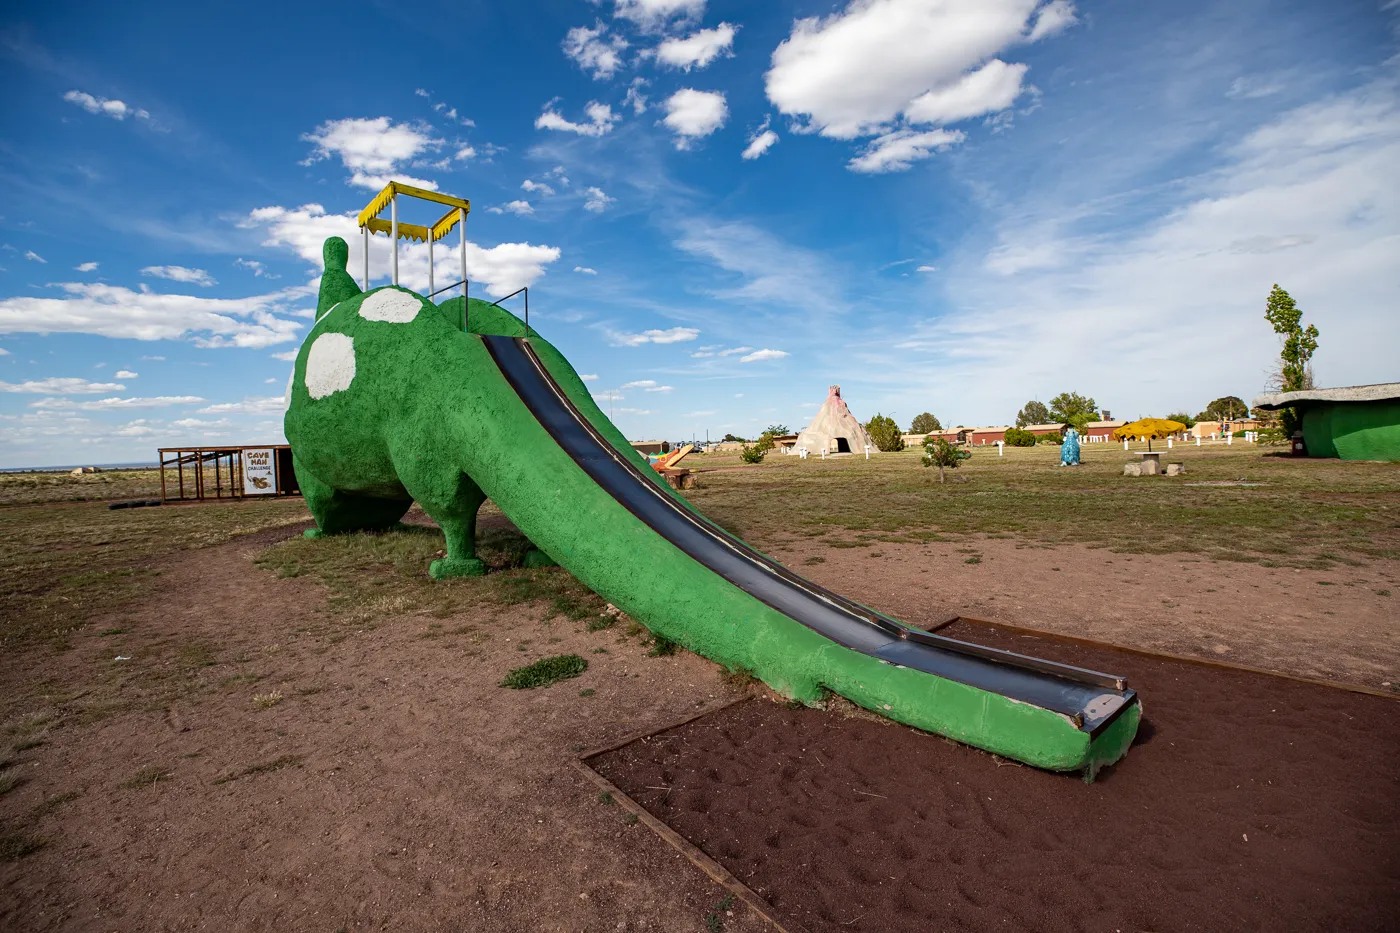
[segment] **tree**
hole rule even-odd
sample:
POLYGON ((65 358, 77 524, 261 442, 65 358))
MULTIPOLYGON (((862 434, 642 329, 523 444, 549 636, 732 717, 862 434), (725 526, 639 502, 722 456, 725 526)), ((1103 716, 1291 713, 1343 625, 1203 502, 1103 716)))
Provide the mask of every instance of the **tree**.
POLYGON ((1082 396, 1075 392, 1062 392, 1050 400, 1049 407, 1049 415, 1048 422, 1068 424, 1080 431, 1086 423, 1098 420, 1097 404, 1093 398, 1082 396))
MULTIPOLYGON (((1317 348, 1319 333, 1315 325, 1301 326, 1302 313, 1287 291, 1274 284, 1266 303, 1265 318, 1284 339, 1280 354, 1280 368, 1276 378, 1280 392, 1296 391, 1312 387, 1311 359, 1317 348)), ((1280 422, 1286 436, 1291 436, 1300 424, 1295 409, 1281 409, 1280 422)))
POLYGON ((1015 420, 1015 427, 1023 428, 1030 424, 1043 424, 1050 423, 1051 417, 1050 411, 1044 403, 1032 399, 1018 413, 1015 420))
POLYGON ((939 471, 940 483, 945 482, 945 468, 957 469, 963 459, 971 458, 971 452, 954 445, 940 437, 926 437, 923 443, 924 452, 922 456, 923 467, 937 467, 939 471))
POLYGON ((763 434, 771 437, 776 436, 781 436, 789 434, 790 430, 786 424, 771 424, 764 430, 763 434))
POLYGON ((941 423, 938 418, 931 413, 925 412, 915 416, 911 424, 910 433, 915 434, 926 434, 938 432, 942 430, 941 423))
POLYGON ((1197 420, 1192 418, 1184 413, 1174 413, 1166 416, 1166 420, 1175 421, 1182 423, 1189 429, 1194 426, 1197 420))
POLYGON ((1037 436, 1029 431, 1014 427, 1009 429, 1005 432, 1003 440, 1007 446, 1020 447, 1031 447, 1035 445, 1037 440, 1037 436))
POLYGON ((1249 413, 1249 408, 1240 398, 1233 396, 1225 396, 1214 400, 1196 417, 1195 421, 1228 421, 1246 417, 1249 413))
POLYGON ((722 439, 722 442, 729 442, 748 443, 747 439, 735 435, 731 433, 726 433, 722 439))
POLYGON ((879 450, 885 452, 892 452, 902 450, 906 447, 901 432, 895 421, 891 418, 878 413, 865 426, 866 430, 870 436, 872 441, 879 450))

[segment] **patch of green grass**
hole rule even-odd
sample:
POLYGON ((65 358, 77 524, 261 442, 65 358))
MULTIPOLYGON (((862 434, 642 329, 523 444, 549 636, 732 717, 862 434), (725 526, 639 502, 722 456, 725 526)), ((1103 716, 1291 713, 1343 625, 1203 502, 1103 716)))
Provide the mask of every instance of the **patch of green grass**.
POLYGON ((17 770, 10 769, 0 771, 0 795, 4 795, 18 786, 21 782, 21 778, 17 770))
POLYGON ((548 686, 559 681, 580 676, 587 668, 587 661, 575 653, 544 658, 529 665, 512 669, 500 683, 500 686, 515 689, 531 689, 548 686))
POLYGON ((120 784, 121 788, 132 789, 141 789, 171 779, 171 772, 153 765, 146 765, 137 770, 133 776, 120 784))
POLYGON ((22 752, 38 748, 44 744, 44 739, 40 738, 31 738, 18 741, 12 747, 15 752, 22 752))
POLYGON ((979 556, 972 556, 965 559, 964 562, 966 564, 979 564, 982 562, 982 558, 979 556))
POLYGON ((825 562, 825 558, 820 556, 814 556, 807 558, 804 562, 805 565, 811 566, 823 563, 825 562))
POLYGON ((127 630, 123 628, 110 628, 99 633, 101 637, 115 636, 118 635, 125 634, 127 630))
POLYGON ((639 818, 637 814, 628 812, 624 817, 624 823, 629 826, 635 826, 639 822, 639 818))
POLYGON ((605 805, 614 805, 616 802, 610 791, 602 791, 598 796, 599 802, 605 805))
POLYGON ((0 836, 0 861, 16 861, 40 849, 47 844, 47 839, 30 835, 26 833, 7 833, 0 836))
POLYGON ((258 709, 269 709, 281 703, 284 698, 281 692, 275 690, 262 694, 255 694, 253 697, 253 704, 258 709))
POLYGON ((739 668, 731 671, 722 669, 719 676, 722 682, 733 689, 746 690, 758 682, 758 679, 753 672, 745 668, 739 668))
POLYGON ((289 767, 300 767, 304 758, 304 755, 284 755, 270 761, 252 765, 236 773, 225 775, 215 779, 212 783, 218 785, 227 783, 247 777, 265 774, 289 767))
POLYGON ((590 697, 595 696, 596 690, 592 688, 586 688, 579 691, 579 697, 590 697))

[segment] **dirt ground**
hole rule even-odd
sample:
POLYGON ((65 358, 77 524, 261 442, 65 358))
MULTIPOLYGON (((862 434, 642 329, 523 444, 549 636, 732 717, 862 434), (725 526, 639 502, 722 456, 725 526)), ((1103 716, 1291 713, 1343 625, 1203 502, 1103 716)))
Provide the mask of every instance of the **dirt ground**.
MULTIPOLYGON (((0 685, 31 698, 29 715, 5 724, 17 787, 0 797, 6 860, 0 860, 0 928, 18 930, 315 929, 656 931, 759 930, 763 924, 738 905, 720 909, 725 893, 652 833, 603 800, 567 762, 579 752, 734 699, 714 664, 694 656, 650 657, 639 641, 518 606, 466 619, 408 614, 349 629, 327 612, 325 589, 306 578, 280 579, 252 564, 254 555, 292 532, 280 529, 172 557, 154 581, 138 625, 104 637, 101 619, 73 637, 68 651, 35 647, 0 659, 0 685), (539 691, 511 691, 495 686, 510 667, 571 651, 590 661, 584 675, 539 691), (98 693, 115 697, 109 715, 88 703, 98 693)), ((770 550, 806 576, 911 621, 927 624, 958 613, 1378 686, 1399 674, 1396 613, 1397 569, 1384 563, 1319 573, 1068 547, 1046 549, 990 538, 972 543, 823 548, 805 543, 770 550)))
POLYGON ((1076 777, 1030 769, 863 713, 851 717, 754 699, 593 759, 594 766, 638 802, 715 858, 772 904, 779 921, 813 933, 1032 930, 1048 933, 1112 933, 1116 931, 1386 931, 1400 918, 1400 782, 1393 765, 1400 748, 1396 700, 1288 680, 1024 636, 960 622, 943 631, 957 637, 1125 675, 1144 698, 1145 718, 1130 754, 1089 786, 1076 777))
POLYGON ((1205 560, 1189 555, 1125 554, 1078 545, 1038 546, 1007 538, 984 538, 970 542, 914 544, 878 543, 867 547, 833 548, 799 539, 774 546, 770 553, 813 581, 910 623, 926 626, 953 616, 964 615, 1137 648, 1216 659, 1302 676, 1400 691, 1400 563, 1379 561, 1322 570, 1283 568, 1205 560))

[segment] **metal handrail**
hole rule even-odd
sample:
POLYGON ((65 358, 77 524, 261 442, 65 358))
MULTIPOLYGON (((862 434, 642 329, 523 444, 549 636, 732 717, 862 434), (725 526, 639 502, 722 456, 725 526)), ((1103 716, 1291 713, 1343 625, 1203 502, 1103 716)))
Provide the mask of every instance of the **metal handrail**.
POLYGON ((522 293, 524 294, 525 317, 524 321, 526 329, 526 336, 529 335, 528 313, 529 309, 528 302, 528 286, 525 286, 493 302, 491 306, 499 307, 502 302, 522 293))

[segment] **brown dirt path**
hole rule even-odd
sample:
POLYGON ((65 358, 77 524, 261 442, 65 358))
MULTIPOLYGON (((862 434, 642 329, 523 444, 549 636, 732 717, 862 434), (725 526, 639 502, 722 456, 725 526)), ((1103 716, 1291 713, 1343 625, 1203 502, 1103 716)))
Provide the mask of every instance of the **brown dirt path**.
POLYGON ((1189 555, 1126 554, 1078 545, 1041 546, 1004 538, 985 538, 956 543, 903 544, 879 542, 867 547, 835 548, 800 540, 775 544, 769 552, 800 573, 829 588, 916 625, 929 625, 959 614, 1137 648, 1223 660, 1300 676, 1336 680, 1400 693, 1400 562, 1379 561, 1359 566, 1338 565, 1328 570, 1301 570, 1203 560, 1189 555))
MULTIPOLYGON (((713 665, 690 654, 655 659, 613 630, 589 634, 562 618, 546 624, 534 607, 505 608, 488 619, 395 618, 370 629, 348 630, 325 610, 322 588, 301 578, 280 580, 252 566, 251 558, 285 529, 177 558, 162 576, 144 615, 126 636, 80 638, 71 652, 5 660, 3 682, 27 691, 49 723, 26 732, 43 743, 14 755, 22 783, 0 799, 4 832, 47 838, 45 847, 17 861, 0 861, 0 928, 11 930, 285 930, 292 929, 700 931, 724 892, 641 825, 631 825, 567 764, 575 752, 727 700, 713 665), (584 676, 542 690, 512 691, 495 686, 506 670, 545 655, 577 651, 591 663, 584 676), (259 710, 252 697, 278 691, 284 700, 259 710)), ((725 930, 758 930, 763 924, 736 905, 725 930)))

